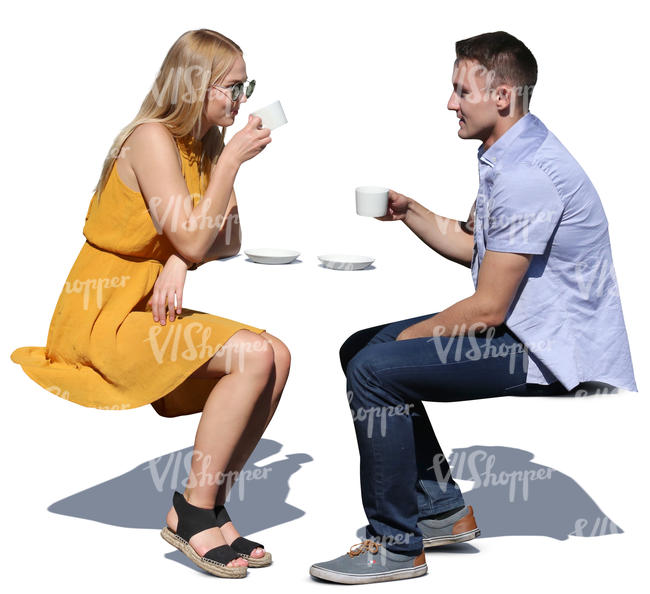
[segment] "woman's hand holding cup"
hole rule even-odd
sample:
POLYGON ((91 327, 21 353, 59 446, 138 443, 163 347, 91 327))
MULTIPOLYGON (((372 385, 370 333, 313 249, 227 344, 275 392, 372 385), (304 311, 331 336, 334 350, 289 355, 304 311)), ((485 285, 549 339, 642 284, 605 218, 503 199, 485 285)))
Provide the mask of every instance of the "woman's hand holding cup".
POLYGON ((249 120, 242 130, 236 133, 226 145, 223 152, 227 153, 228 157, 236 161, 238 165, 252 158, 260 153, 271 141, 270 130, 265 128, 261 128, 262 119, 257 116, 249 115, 249 120))

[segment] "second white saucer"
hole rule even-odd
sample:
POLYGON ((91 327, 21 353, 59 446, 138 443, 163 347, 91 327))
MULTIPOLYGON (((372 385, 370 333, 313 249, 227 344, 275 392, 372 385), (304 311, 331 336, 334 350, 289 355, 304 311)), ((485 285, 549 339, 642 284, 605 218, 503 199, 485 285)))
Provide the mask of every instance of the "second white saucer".
POLYGON ((300 254, 298 251, 293 250, 269 248, 244 249, 244 253, 254 262, 264 264, 286 264, 294 261, 300 254))
POLYGON ((366 268, 373 263, 375 259, 367 256, 343 254, 329 254, 318 256, 324 267, 339 270, 358 270, 366 268))

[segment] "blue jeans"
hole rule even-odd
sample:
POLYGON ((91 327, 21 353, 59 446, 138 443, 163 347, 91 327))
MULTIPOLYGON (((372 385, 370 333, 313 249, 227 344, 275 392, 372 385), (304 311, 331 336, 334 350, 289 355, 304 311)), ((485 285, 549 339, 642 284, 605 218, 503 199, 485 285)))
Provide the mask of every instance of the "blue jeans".
POLYGON ((422 535, 417 525, 419 519, 465 505, 462 493, 452 477, 448 463, 436 438, 422 401, 457 401, 511 395, 549 395, 567 393, 561 383, 542 385, 526 383, 528 355, 520 341, 503 325, 473 336, 427 337, 396 341, 396 337, 404 329, 436 314, 432 313, 361 330, 350 336, 340 348, 341 364, 347 379, 348 399, 353 418, 360 456, 360 473, 362 500, 369 523, 366 527, 366 537, 381 540, 389 551, 407 554, 419 554, 422 549, 422 535))

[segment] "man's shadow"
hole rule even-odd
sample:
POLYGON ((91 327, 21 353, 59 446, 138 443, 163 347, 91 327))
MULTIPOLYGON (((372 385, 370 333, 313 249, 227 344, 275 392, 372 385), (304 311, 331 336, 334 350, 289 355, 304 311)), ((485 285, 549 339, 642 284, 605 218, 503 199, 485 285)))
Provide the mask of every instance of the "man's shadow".
MULTIPOLYGON (((524 450, 501 446, 477 446, 453 449, 449 457, 453 479, 471 481, 475 484, 472 489, 463 493, 466 505, 472 505, 481 534, 480 538, 490 537, 528 535, 546 536, 565 541, 570 535, 588 537, 622 533, 622 529, 607 516, 577 482, 565 474, 545 465, 532 462, 534 454, 524 450)), ((468 543, 457 545, 450 545, 437 549, 452 552, 474 553, 478 551, 468 543)), ((365 538, 365 526, 357 530, 357 538, 365 538)))
POLYGON ((473 506, 482 537, 514 535, 538 535, 565 541, 570 535, 586 537, 622 533, 622 529, 608 517, 574 479, 553 468, 533 462, 534 454, 525 450, 500 446, 473 446, 468 448, 454 449, 449 458, 454 479, 473 481, 474 487, 463 494, 466 504, 473 506))
MULTIPOLYGON (((192 460, 193 446, 145 462, 123 474, 51 504, 47 509, 54 513, 87 519, 113 525, 134 528, 163 529, 167 513, 172 505, 173 490, 183 493, 192 460)), ((283 445, 273 440, 261 439, 238 478, 233 484, 226 507, 238 531, 244 536, 293 520, 304 515, 304 511, 287 503, 286 499, 289 491, 288 479, 305 463, 312 461, 312 457, 304 453, 288 454, 284 459, 257 467, 256 462, 278 453, 283 445)))

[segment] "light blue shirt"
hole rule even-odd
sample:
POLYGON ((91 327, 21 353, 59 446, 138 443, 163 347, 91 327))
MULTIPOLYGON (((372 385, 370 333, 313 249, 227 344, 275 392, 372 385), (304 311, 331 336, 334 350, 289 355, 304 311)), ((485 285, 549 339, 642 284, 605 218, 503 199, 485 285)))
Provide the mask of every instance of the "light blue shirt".
POLYGON ((587 175, 568 151, 537 117, 529 112, 513 125, 486 151, 481 144, 478 150, 479 190, 474 208, 474 251, 471 267, 475 288, 478 283, 478 272, 486 250, 533 254, 530 265, 507 313, 505 323, 528 349, 527 383, 547 384, 559 380, 569 391, 583 381, 599 381, 632 391, 637 391, 612 257, 607 219, 598 194, 587 175))

